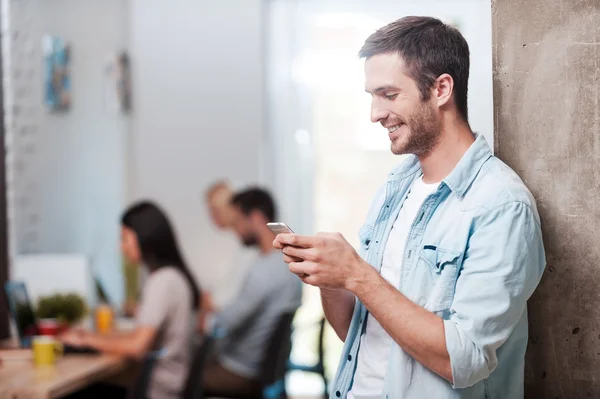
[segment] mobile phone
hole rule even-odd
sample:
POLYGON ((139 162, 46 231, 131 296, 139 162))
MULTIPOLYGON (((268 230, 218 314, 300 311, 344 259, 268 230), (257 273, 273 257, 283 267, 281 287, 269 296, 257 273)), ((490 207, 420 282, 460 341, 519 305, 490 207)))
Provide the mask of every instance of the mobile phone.
MULTIPOLYGON (((290 228, 284 223, 276 222, 274 223, 267 223, 267 227, 274 233, 277 235, 279 234, 286 233, 294 233, 291 228, 290 228)), ((294 257, 290 257, 296 262, 302 262, 303 260, 304 259, 294 257)))
POLYGON ((290 228, 284 223, 276 222, 274 223, 267 223, 267 227, 274 233, 277 235, 279 234, 286 233, 294 233, 291 228, 290 228))

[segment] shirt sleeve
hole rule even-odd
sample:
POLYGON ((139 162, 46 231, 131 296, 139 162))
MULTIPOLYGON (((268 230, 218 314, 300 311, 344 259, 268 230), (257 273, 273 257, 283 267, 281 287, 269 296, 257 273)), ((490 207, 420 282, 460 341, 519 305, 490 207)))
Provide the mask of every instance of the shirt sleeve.
POLYGON ((444 322, 447 349, 450 357, 454 388, 463 388, 471 386, 488 377, 496 367, 498 362, 496 351, 507 340, 521 318, 526 307, 526 302, 539 283, 546 263, 540 225, 536 214, 526 203, 514 202, 490 211, 475 221, 474 230, 467 247, 457 284, 450 318, 444 322))
POLYGON ((153 327, 157 328, 164 324, 169 314, 171 301, 169 299, 171 294, 173 283, 173 276, 165 270, 166 272, 156 271, 149 276, 144 288, 142 295, 142 300, 139 309, 136 322, 140 326, 153 327))

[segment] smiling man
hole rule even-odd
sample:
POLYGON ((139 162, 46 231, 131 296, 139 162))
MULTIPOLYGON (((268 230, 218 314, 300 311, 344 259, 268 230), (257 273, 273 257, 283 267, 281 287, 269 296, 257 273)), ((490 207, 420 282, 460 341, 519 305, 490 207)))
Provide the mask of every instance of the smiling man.
POLYGON ((467 96, 469 69, 469 48, 460 32, 436 19, 425 17, 406 17, 385 26, 369 37, 359 53, 365 60, 366 91, 372 95, 371 120, 387 129, 393 154, 412 154, 392 172, 375 198, 360 234, 361 257, 339 233, 326 233, 315 236, 279 235, 273 245, 281 249, 290 269, 306 283, 320 287, 325 315, 345 345, 331 397, 412 399, 435 398, 503 399, 523 397, 524 359, 528 336, 526 302, 538 284, 546 264, 539 219, 533 197, 516 174, 493 155, 483 137, 473 133, 468 123, 467 96))

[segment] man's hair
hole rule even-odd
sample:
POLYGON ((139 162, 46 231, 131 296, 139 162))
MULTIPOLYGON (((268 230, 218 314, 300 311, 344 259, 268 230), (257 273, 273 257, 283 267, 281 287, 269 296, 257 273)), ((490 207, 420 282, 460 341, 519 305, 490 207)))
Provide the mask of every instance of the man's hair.
POLYGON ((221 180, 214 182, 206 189, 205 194, 206 199, 210 199, 213 195, 222 190, 232 191, 230 186, 228 182, 225 180, 221 180))
POLYGON ((444 73, 450 74, 454 81, 454 99, 459 112, 464 120, 468 122, 467 96, 470 60, 470 56, 468 44, 460 32, 455 28, 445 24, 437 19, 429 17, 409 16, 397 20, 381 28, 369 36, 359 52, 359 58, 368 58, 378 54, 395 53, 400 55, 407 66, 407 74, 416 81, 423 101, 429 100, 432 86, 437 78, 444 73))
POLYGON ((231 203, 236 206, 246 215, 250 215, 251 212, 255 210, 261 212, 268 222, 274 222, 276 215, 276 211, 274 201, 270 194, 266 190, 255 187, 234 194, 231 203))

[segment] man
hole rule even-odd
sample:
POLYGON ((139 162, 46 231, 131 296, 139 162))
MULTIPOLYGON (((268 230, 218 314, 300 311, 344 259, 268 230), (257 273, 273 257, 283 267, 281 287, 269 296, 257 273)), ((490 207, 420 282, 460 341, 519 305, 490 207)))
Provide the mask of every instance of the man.
MULTIPOLYGON (((223 180, 218 180, 213 183, 206 189, 205 198, 209 213, 210 218, 214 226, 223 231, 231 229, 235 215, 231 202, 233 195, 233 190, 227 181, 223 180)), ((206 315, 214 311, 215 307, 214 301, 212 295, 208 290, 204 290, 202 296, 202 305, 199 314, 199 329, 204 331, 204 326, 206 315)))
MULTIPOLYGON (((228 231, 233 229, 233 224, 235 216, 235 211, 231 203, 234 193, 234 191, 228 181, 224 180, 217 180, 208 187, 205 192, 205 199, 211 221, 216 228, 222 231, 228 231)), ((202 304, 200 312, 198 314, 198 325, 200 332, 205 329, 204 325, 207 314, 214 312, 216 308, 215 301, 210 291, 205 289, 202 295, 202 304)), ((243 262, 245 263, 251 251, 241 251, 231 258, 231 263, 243 262)))
POLYGON ((210 216, 213 223, 216 227, 222 230, 228 229, 232 227, 234 213, 231 204, 231 199, 233 196, 233 191, 229 184, 225 181, 221 180, 212 184, 206 191, 206 200, 210 216))
POLYGON ((303 282, 320 287, 323 306, 328 320, 346 345, 332 391, 332 397, 413 399, 434 398, 514 399, 524 396, 524 358, 528 336, 526 302, 538 284, 545 266, 545 258, 539 219, 534 199, 515 173, 492 154, 483 137, 473 133, 468 125, 467 88, 469 69, 469 51, 467 43, 458 31, 436 19, 424 17, 405 17, 380 29, 369 37, 359 53, 365 60, 366 91, 372 95, 371 119, 387 128, 393 154, 412 154, 391 173, 386 184, 376 196, 360 234, 364 261, 340 234, 321 234, 311 237, 290 234, 278 236, 273 244, 284 252, 284 259, 303 282))
POLYGON ((218 349, 216 358, 209 362, 205 370, 204 381, 205 396, 220 396, 233 397, 246 396, 253 393, 261 397, 259 377, 260 369, 269 341, 279 319, 282 315, 295 312, 301 303, 302 286, 282 261, 280 253, 271 247, 275 236, 268 228, 266 224, 275 220, 275 205, 269 193, 259 188, 252 188, 234 195, 231 202, 234 211, 233 228, 240 239, 247 246, 256 246, 260 251, 258 258, 249 269, 237 300, 216 314, 214 321, 208 323, 216 334, 225 336, 218 349))

